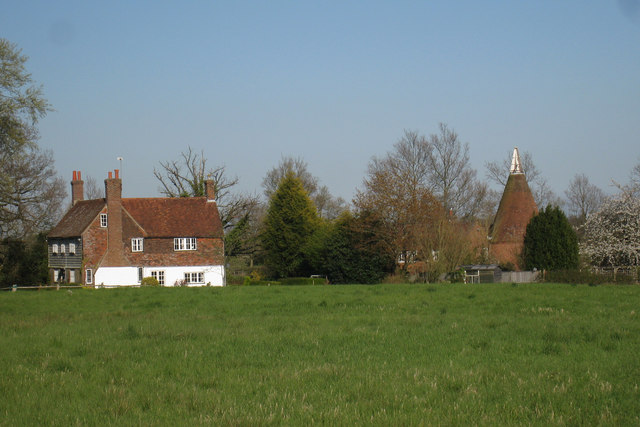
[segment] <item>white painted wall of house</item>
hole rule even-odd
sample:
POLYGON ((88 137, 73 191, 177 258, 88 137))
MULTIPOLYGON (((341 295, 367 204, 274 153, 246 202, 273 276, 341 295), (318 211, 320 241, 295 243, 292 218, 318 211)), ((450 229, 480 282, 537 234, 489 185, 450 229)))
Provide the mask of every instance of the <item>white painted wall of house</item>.
MULTIPOLYGON (((151 276, 151 271, 164 271, 165 275, 165 282, 164 286, 173 286, 177 282, 184 279, 184 273, 204 272, 204 283, 199 283, 189 284, 189 286, 224 286, 225 282, 225 272, 223 266, 175 266, 173 267, 143 267, 143 277, 147 277, 151 276)), ((115 287, 122 286, 132 286, 139 285, 138 276, 138 267, 101 267, 95 271, 94 280, 95 286, 115 287)))

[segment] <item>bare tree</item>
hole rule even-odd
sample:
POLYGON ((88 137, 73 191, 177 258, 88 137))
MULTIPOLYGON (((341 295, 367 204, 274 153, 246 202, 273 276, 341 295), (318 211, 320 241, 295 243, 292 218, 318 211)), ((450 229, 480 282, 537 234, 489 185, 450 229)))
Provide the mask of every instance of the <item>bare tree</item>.
POLYGON ((340 197, 335 197, 330 194, 328 187, 319 185, 319 180, 309 172, 307 163, 301 158, 283 157, 278 165, 267 172, 262 184, 266 198, 270 199, 283 178, 290 172, 301 181, 306 192, 316 207, 319 216, 324 219, 334 219, 347 209, 347 205, 344 199, 340 197))
POLYGON ((154 169, 154 175, 160 182, 162 186, 160 192, 169 197, 200 197, 205 196, 205 180, 211 180, 215 182, 216 199, 220 213, 222 223, 225 230, 229 230, 243 217, 251 214, 258 202, 257 196, 233 193, 232 189, 239 181, 237 177, 229 178, 226 174, 225 166, 220 166, 213 168, 207 168, 207 162, 203 152, 196 154, 190 146, 187 151, 181 153, 179 159, 164 162, 160 162, 160 169, 154 169))
POLYGON ((568 202, 567 206, 569 213, 577 219, 580 224, 586 220, 587 216, 597 211, 605 198, 604 192, 596 186, 590 183, 588 177, 584 174, 576 174, 570 183, 568 188, 565 192, 566 197, 568 202))
POLYGON ((303 186, 307 193, 312 199, 318 190, 318 179, 309 172, 307 163, 301 158, 283 157, 277 166, 268 171, 263 181, 262 185, 264 189, 264 193, 268 201, 278 187, 282 179, 286 176, 288 172, 292 172, 302 182, 303 186))
MULTIPOLYGON (((375 234, 383 235, 384 251, 394 258, 409 261, 412 254, 421 249, 422 243, 427 237, 422 235, 425 231, 432 230, 431 226, 441 214, 443 208, 431 191, 429 162, 431 148, 427 139, 415 132, 405 130, 404 134, 385 157, 373 157, 369 163, 367 175, 363 182, 363 188, 357 191, 353 204, 359 213, 378 218, 378 221, 371 222, 377 227, 375 234)), ((409 262, 403 262, 402 267, 407 269, 409 262)))
POLYGON ((52 154, 50 151, 41 152, 36 145, 23 149, 18 152, 0 154, 0 164, 3 165, 2 172, 2 187, 0 193, 0 237, 12 237, 21 239, 53 227, 60 218, 63 201, 66 196, 64 180, 57 175, 52 154))
POLYGON ((104 192, 104 187, 99 186, 96 179, 90 176, 88 176, 85 182, 84 188, 85 194, 86 199, 89 200, 103 198, 105 197, 104 192))
POLYGON ((432 192, 438 195, 446 211, 450 211, 460 218, 468 218, 475 217, 480 210, 483 201, 487 194, 488 187, 476 179, 477 172, 469 165, 469 148, 467 143, 461 143, 456 132, 445 124, 439 123, 440 134, 432 134, 429 139, 428 172, 432 192))
MULTIPOLYGON (((370 217, 377 218, 371 224, 375 225, 376 230, 359 230, 366 234, 379 235, 384 248, 385 253, 394 258, 409 259, 408 255, 420 249, 420 244, 423 237, 420 232, 431 229, 427 226, 434 223, 436 217, 441 214, 442 209, 440 204, 425 186, 408 187, 404 185, 406 177, 399 175, 397 170, 382 168, 385 163, 373 159, 370 165, 368 174, 364 181, 362 190, 358 190, 353 202, 358 214, 370 217)), ((408 263, 404 263, 402 267, 407 268, 408 263)), ((390 167, 389 163, 385 164, 390 167)))
POLYGON ((328 220, 333 220, 339 217, 343 212, 347 210, 347 205, 345 200, 341 197, 335 197, 331 195, 327 186, 323 185, 314 196, 313 201, 316 206, 319 217, 328 220))

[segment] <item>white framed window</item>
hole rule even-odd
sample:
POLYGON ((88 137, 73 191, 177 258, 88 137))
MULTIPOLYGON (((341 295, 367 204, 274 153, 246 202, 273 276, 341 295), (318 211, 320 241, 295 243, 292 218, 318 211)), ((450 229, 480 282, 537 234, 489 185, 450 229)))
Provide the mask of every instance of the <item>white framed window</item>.
POLYGON ((93 274, 92 269, 86 269, 85 274, 86 285, 87 284, 92 284, 93 282, 93 274))
POLYGON ((132 238, 131 241, 131 248, 132 252, 142 252, 143 250, 143 238, 132 238))
POLYGON ((61 244, 60 247, 60 253, 63 254, 67 251, 66 250, 65 244, 61 244))
POLYGON ((104 228, 107 227, 107 214, 102 213, 101 215, 100 213, 100 227, 104 228))
POLYGON ((138 283, 141 283, 143 278, 143 269, 142 267, 138 267, 138 283))
POLYGON ((197 248, 197 239, 195 238, 174 238, 174 251, 192 250, 196 250, 197 248))
POLYGON ((52 252, 53 254, 57 254, 59 249, 58 248, 58 244, 52 244, 52 252))
POLYGON ((76 252, 76 247, 75 243, 69 243, 69 254, 75 254, 76 252))
POLYGON ((161 270, 159 271, 151 271, 151 277, 152 277, 158 280, 159 285, 164 285, 165 283, 165 272, 161 270))
POLYGON ((202 272, 193 272, 189 273, 185 273, 184 275, 184 279, 186 283, 196 283, 200 284, 204 283, 204 273, 202 272))

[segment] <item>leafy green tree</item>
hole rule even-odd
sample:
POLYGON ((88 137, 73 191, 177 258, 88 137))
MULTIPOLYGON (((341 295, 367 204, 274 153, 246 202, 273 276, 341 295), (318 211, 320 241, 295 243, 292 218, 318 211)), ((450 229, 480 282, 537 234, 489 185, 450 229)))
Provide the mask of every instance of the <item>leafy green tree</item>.
POLYGON ((24 65, 28 58, 22 54, 15 44, 0 38, 0 146, 3 153, 12 153, 20 150, 26 145, 34 143, 38 135, 36 124, 51 108, 43 96, 41 87, 34 86, 31 76, 26 70, 24 65))
POLYGON ((36 285, 46 283, 48 279, 47 256, 47 245, 45 233, 40 233, 36 236, 23 240, 7 238, 0 241, 0 287, 5 286, 10 286, 14 284, 21 285, 36 285))
POLYGON ((288 277, 298 275, 307 275, 308 267, 304 254, 304 248, 307 242, 318 226, 319 222, 316 209, 304 189, 301 181, 292 172, 288 172, 280 182, 276 191, 271 197, 265 219, 264 228, 261 238, 263 248, 265 252, 265 264, 275 277, 288 277))
POLYGON ((36 234, 53 226, 59 217, 63 200, 66 196, 64 181, 59 178, 54 168, 53 155, 48 151, 41 152, 36 143, 38 139, 37 122, 50 110, 50 106, 42 94, 42 89, 34 85, 31 76, 25 69, 27 59, 15 45, 0 37, 0 238, 13 238, 22 239, 36 234))
POLYGON ((578 267, 579 259, 578 239, 566 216, 558 206, 548 206, 531 219, 527 227, 524 242, 523 256, 526 267, 530 269, 534 268, 552 270, 573 269, 578 267))
POLYGON ((309 241, 306 248, 307 256, 315 273, 326 275, 331 283, 377 283, 394 270, 395 266, 395 258, 389 255, 388 251, 381 250, 383 234, 376 234, 374 225, 363 226, 362 222, 369 220, 368 218, 356 217, 346 211, 336 221, 325 223, 318 228, 309 241))

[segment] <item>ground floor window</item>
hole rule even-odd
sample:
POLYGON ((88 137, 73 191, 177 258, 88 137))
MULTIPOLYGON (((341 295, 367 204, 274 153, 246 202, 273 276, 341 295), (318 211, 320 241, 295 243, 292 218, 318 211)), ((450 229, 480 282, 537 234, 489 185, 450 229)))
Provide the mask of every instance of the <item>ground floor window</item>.
POLYGON ((191 273, 185 273, 184 275, 184 279, 187 284, 192 283, 204 283, 204 273, 202 272, 193 272, 191 273))
POLYGON ((138 269, 138 283, 141 283, 143 278, 143 269, 144 268, 140 267, 138 269))
POLYGON ((66 281, 65 278, 66 277, 65 273, 65 269, 54 269, 53 272, 53 279, 54 283, 61 283, 66 281))
POLYGON ((158 284, 160 285, 164 285, 165 283, 165 272, 163 271, 151 271, 151 277, 152 277, 158 280, 158 284))
POLYGON ((92 269, 86 269, 86 276, 85 274, 86 280, 86 284, 92 284, 93 282, 93 274, 92 269))

